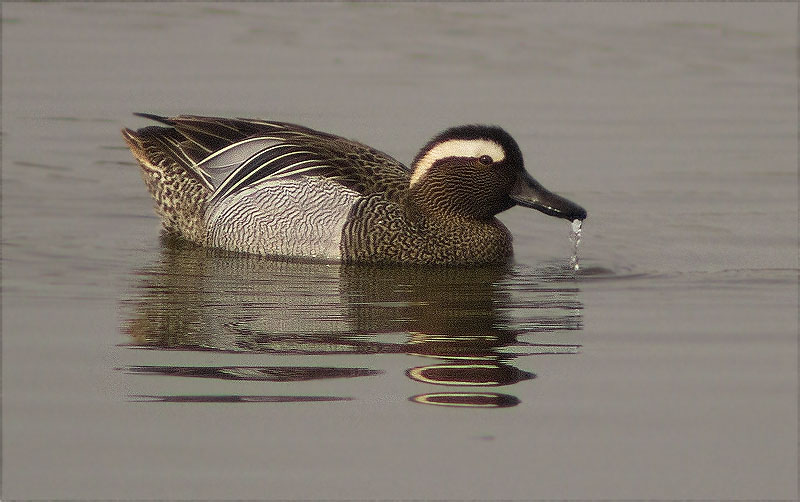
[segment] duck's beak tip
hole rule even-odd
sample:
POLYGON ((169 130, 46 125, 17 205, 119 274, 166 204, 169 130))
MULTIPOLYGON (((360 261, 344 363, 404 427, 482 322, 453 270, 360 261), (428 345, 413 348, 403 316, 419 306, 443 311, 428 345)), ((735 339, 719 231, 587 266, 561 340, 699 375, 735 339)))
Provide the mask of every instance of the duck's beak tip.
POLYGON ((567 219, 571 221, 576 220, 585 220, 588 215, 587 211, 579 205, 569 200, 546 189, 538 182, 526 173, 522 173, 513 187, 509 195, 513 201, 520 205, 538 210, 551 216, 567 219))

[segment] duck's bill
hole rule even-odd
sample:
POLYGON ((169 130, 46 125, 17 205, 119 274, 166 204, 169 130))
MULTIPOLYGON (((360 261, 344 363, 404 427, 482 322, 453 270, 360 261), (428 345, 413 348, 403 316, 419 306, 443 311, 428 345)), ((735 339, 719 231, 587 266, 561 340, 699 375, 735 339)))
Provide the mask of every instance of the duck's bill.
POLYGON ((520 175, 512 189, 510 195, 511 199, 520 205, 538 210, 549 215, 570 220, 584 220, 587 216, 587 211, 577 204, 546 189, 538 182, 526 173, 520 175))

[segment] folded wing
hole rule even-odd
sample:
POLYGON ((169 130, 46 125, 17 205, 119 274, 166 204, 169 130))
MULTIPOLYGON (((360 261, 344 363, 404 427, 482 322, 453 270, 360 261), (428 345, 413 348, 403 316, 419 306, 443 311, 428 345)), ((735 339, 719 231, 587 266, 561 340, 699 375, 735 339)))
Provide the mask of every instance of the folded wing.
POLYGON ((409 173, 406 167, 390 156, 360 143, 293 124, 249 119, 230 119, 194 116, 181 116, 169 118, 147 114, 138 114, 171 126, 144 128, 139 133, 147 131, 148 138, 159 143, 162 151, 198 178, 212 193, 210 201, 213 204, 246 188, 251 188, 263 182, 302 176, 318 176, 341 184, 363 196, 381 192, 389 199, 399 198, 408 186, 409 173))

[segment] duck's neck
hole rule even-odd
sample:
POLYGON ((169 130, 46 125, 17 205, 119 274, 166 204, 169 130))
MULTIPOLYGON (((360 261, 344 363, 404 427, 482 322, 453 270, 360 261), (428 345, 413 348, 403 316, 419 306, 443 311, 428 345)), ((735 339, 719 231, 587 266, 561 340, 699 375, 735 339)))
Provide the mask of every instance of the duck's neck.
POLYGON ((507 228, 496 218, 491 215, 481 218, 476 218, 467 211, 460 211, 430 203, 430 198, 422 196, 412 196, 413 190, 406 200, 407 221, 414 222, 423 239, 418 243, 420 248, 425 248, 430 255, 440 254, 453 263, 483 263, 503 261, 512 255, 511 235, 507 228))
POLYGON ((479 223, 488 223, 494 220, 494 216, 489 210, 488 206, 483 204, 468 193, 455 191, 445 192, 444 188, 432 183, 425 183, 424 186, 411 185, 406 202, 411 215, 423 216, 427 220, 446 222, 453 219, 463 222, 472 221, 479 223))

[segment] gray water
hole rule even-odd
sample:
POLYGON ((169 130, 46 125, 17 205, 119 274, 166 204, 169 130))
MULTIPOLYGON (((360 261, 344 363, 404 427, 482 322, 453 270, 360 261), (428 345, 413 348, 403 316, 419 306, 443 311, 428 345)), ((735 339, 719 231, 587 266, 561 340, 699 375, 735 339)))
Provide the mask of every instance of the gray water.
POLYGON ((796 499, 798 358, 797 6, 793 4, 153 4, 4 4, 2 8, 2 499, 294 498, 603 499, 796 499), (515 236, 516 261, 507 267, 429 270, 288 263, 219 253, 160 239, 158 219, 118 129, 147 125, 134 111, 258 117, 294 122, 361 140, 407 162, 432 135, 453 124, 500 123, 519 141, 530 170, 543 184, 588 208, 579 250, 580 271, 571 270, 570 223, 517 207, 500 216, 515 236))

